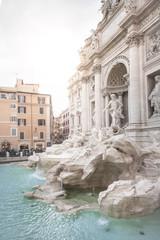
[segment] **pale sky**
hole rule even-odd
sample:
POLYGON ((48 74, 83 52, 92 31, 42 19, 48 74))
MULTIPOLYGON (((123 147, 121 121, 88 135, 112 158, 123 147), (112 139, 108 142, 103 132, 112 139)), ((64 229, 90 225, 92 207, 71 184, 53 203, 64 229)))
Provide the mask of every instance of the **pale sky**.
POLYGON ((78 51, 79 47, 84 46, 84 40, 91 35, 90 30, 95 29, 98 23, 102 18, 101 12, 97 10, 101 7, 101 0, 0 0, 0 82, 0 86, 14 86, 16 82, 16 77, 23 79, 25 83, 38 83, 40 86, 39 92, 41 93, 52 94, 53 113, 56 116, 68 106, 68 93, 66 89, 68 85, 68 79, 75 73, 76 69, 80 62, 78 51))

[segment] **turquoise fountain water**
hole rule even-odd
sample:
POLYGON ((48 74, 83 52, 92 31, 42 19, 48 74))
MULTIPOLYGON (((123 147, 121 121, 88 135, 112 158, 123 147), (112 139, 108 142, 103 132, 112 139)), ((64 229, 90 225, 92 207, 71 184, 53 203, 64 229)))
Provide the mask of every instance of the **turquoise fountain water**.
POLYGON ((44 179, 38 179, 33 170, 28 170, 15 165, 4 165, 0 167, 0 240, 75 240, 141 240, 139 239, 148 240, 158 240, 160 235, 160 209, 152 216, 132 220, 122 219, 113 219, 105 217, 101 213, 93 211, 82 211, 74 215, 66 216, 56 211, 54 205, 48 205, 35 201, 24 198, 25 192, 30 191, 33 185, 44 183, 44 179))

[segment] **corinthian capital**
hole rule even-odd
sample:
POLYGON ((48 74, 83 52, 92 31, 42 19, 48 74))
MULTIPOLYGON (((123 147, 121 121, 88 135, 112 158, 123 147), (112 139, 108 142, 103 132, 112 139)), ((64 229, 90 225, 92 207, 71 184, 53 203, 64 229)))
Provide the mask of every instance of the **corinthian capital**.
POLYGON ((94 65, 92 69, 93 73, 100 72, 101 72, 101 65, 99 64, 95 64, 97 65, 94 65))
POLYGON ((132 46, 133 45, 137 45, 142 42, 143 38, 143 34, 142 33, 138 34, 140 33, 135 33, 131 34, 131 35, 127 37, 126 42, 128 45, 132 46))
POLYGON ((87 83, 87 82, 89 79, 89 77, 87 76, 83 76, 81 79, 82 84, 83 83, 87 83))

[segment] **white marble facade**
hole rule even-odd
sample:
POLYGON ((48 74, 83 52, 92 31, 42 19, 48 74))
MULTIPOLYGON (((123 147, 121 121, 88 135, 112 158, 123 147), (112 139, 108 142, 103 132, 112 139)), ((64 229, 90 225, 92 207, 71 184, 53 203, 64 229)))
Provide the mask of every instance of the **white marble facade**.
POLYGON ((102 21, 97 26, 97 30, 91 30, 91 35, 85 41, 85 45, 79 51, 81 61, 76 73, 69 79, 69 84, 68 89, 69 93, 70 129, 71 134, 78 130, 90 135, 92 127, 101 128, 113 127, 122 128, 126 131, 127 135, 132 137, 143 146, 147 146, 152 141, 154 133, 160 132, 160 14, 160 2, 156 0, 105 0, 101 2, 102 21))

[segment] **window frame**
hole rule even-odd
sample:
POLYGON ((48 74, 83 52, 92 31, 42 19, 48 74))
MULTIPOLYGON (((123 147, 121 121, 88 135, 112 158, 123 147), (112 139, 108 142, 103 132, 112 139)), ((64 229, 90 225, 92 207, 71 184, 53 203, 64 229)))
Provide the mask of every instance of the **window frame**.
POLYGON ((13 137, 17 137, 17 128, 13 128, 12 126, 11 131, 11 136, 13 137), (15 135, 13 135, 13 130, 15 130, 15 135))
POLYGON ((16 100, 16 95, 17 94, 13 93, 9 95, 9 99, 12 100, 16 100))
POLYGON ((26 96, 24 95, 18 95, 18 102, 21 103, 26 103, 26 96))
POLYGON ((44 114, 44 109, 45 108, 41 107, 39 109, 39 114, 44 114), (40 111, 43 110, 42 112, 40 111))
POLYGON ((19 132, 19 139, 24 140, 25 138, 25 132, 19 132), (21 138, 21 134, 23 134, 23 138, 21 138))
POLYGON ((46 124, 46 120, 44 119, 38 119, 38 126, 45 126, 46 124), (41 121, 42 124, 40 124, 41 121))
POLYGON ((17 108, 17 104, 13 103, 11 103, 10 106, 11 109, 16 109, 17 108), (11 107, 14 105, 16 107, 11 107))
POLYGON ((1 93, 1 99, 7 99, 7 94, 5 93, 1 93))
POLYGON ((18 106, 18 113, 21 114, 25 114, 26 112, 26 107, 22 106, 18 106), (24 109, 22 113, 20 110, 20 109, 24 109))
POLYGON ((10 122, 15 123, 17 122, 17 116, 13 115, 11 115, 10 118, 10 122))
POLYGON ((18 121, 18 126, 26 126, 26 119, 22 118, 19 118, 18 121))
POLYGON ((44 139, 44 132, 40 132, 39 135, 40 139, 44 139), (42 133, 42 137, 41 135, 42 133))
POLYGON ((38 104, 45 104, 45 97, 38 97, 38 104))

